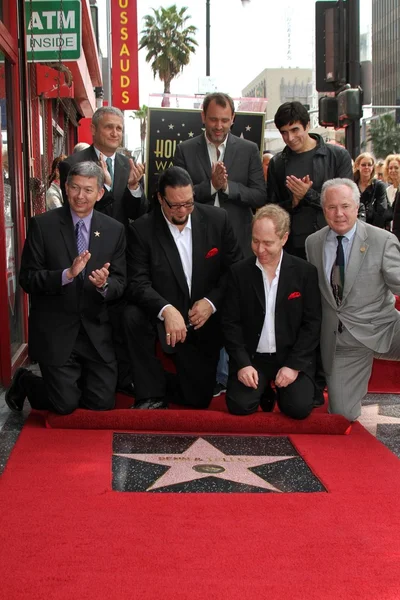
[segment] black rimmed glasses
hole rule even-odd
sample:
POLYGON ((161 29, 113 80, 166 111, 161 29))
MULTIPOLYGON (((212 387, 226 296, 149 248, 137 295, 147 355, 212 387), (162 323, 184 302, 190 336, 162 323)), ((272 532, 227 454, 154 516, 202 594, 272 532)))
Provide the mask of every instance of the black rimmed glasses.
POLYGON ((167 200, 165 196, 162 197, 162 198, 170 209, 172 211, 177 211, 180 209, 190 209, 194 207, 194 201, 177 204, 172 204, 167 200))

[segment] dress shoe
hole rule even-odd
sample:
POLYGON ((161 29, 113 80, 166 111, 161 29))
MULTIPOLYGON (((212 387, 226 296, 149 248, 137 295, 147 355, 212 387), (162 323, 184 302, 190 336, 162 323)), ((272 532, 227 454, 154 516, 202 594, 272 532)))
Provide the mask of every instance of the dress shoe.
POLYGON ((213 395, 213 397, 217 397, 226 392, 227 388, 227 386, 221 383, 217 382, 214 388, 213 395))
POLYGON ((133 383, 129 383, 117 387, 117 393, 121 393, 125 395, 132 396, 132 397, 135 396, 135 390, 134 385, 133 383))
POLYGON ((16 371, 14 375, 10 386, 5 394, 5 401, 10 410, 14 412, 22 412, 24 403, 26 396, 25 389, 21 380, 24 375, 30 373, 28 369, 20 367, 16 371))
POLYGON ((148 409, 152 410, 157 409, 167 409, 168 407, 166 401, 162 398, 149 398, 137 401, 131 408, 138 409, 148 409))
POLYGON ((319 388, 316 388, 316 389, 313 401, 313 407, 316 407, 324 405, 325 400, 323 392, 324 391, 319 388))
POLYGON ((277 397, 277 394, 275 390, 274 390, 269 386, 268 385, 266 389, 263 393, 260 398, 260 403, 261 409, 265 412, 272 412, 274 408, 277 397))

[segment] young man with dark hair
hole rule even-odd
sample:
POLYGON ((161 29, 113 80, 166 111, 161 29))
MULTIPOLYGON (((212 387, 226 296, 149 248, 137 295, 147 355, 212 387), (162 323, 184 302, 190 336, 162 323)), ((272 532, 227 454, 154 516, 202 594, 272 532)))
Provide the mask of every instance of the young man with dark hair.
POLYGON ((288 211, 291 217, 291 231, 285 250, 292 254, 305 258, 305 239, 326 224, 320 202, 320 194, 322 186, 326 180, 337 177, 353 178, 351 157, 346 149, 336 145, 326 144, 321 136, 310 132, 310 119, 308 111, 300 102, 286 102, 279 107, 275 115, 274 121, 286 145, 283 150, 271 158, 268 170, 268 201, 278 204, 288 211))

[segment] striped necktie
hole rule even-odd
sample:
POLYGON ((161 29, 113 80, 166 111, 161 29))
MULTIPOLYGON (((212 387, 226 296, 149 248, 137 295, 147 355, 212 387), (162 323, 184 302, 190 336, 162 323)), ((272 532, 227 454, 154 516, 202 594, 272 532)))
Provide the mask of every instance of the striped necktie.
POLYGON ((336 259, 333 265, 331 273, 331 284, 333 292, 336 302, 338 306, 341 304, 343 296, 343 292, 345 276, 345 267, 344 252, 342 242, 344 236, 338 235, 337 238, 337 246, 336 259))
MULTIPOLYGON (((79 219, 75 226, 75 233, 78 253, 79 255, 87 249, 86 243, 82 230, 83 225, 84 227, 84 221, 81 219, 79 219)), ((84 268, 80 275, 83 279, 85 274, 85 269, 84 268)))
POLYGON ((106 162, 107 168, 111 177, 111 189, 113 189, 114 178, 113 163, 111 158, 109 156, 106 160, 106 162))

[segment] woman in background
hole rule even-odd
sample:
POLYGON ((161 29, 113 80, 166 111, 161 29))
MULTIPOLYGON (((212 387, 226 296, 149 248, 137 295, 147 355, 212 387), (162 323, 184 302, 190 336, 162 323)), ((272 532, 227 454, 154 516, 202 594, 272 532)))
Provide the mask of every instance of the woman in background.
POLYGON ((386 191, 388 199, 389 205, 392 206, 398 189, 400 184, 400 154, 391 154, 386 157, 385 161, 384 172, 386 181, 390 184, 386 191))
POLYGON ((46 210, 50 210, 61 207, 63 203, 62 193, 60 187, 60 179, 58 167, 59 163, 67 158, 67 156, 63 154, 54 159, 52 163, 51 172, 48 179, 48 183, 49 187, 46 193, 46 210))
POLYGON ((366 222, 381 228, 385 227, 385 214, 387 207, 387 202, 386 189, 384 183, 374 177, 375 173, 375 160, 372 154, 365 152, 357 157, 354 163, 353 171, 354 175, 354 180, 360 191, 360 202, 365 205, 366 218, 366 222))

